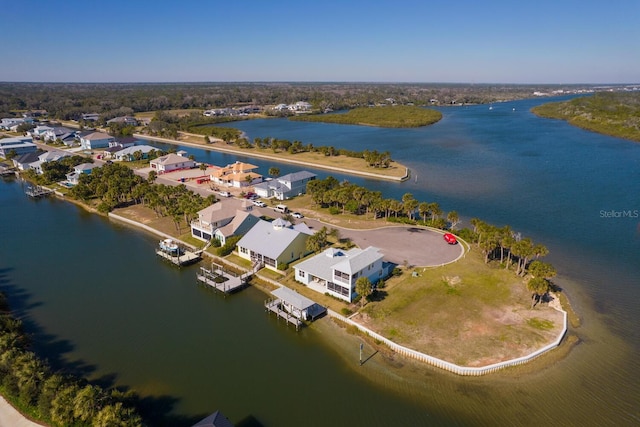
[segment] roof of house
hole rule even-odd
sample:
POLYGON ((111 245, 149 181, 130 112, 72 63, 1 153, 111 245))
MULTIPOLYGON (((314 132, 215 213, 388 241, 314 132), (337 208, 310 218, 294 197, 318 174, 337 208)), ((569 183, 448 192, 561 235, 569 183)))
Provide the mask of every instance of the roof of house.
POLYGON ((196 423, 191 427, 235 427, 220 411, 217 411, 212 414, 196 423))
POLYGON ((43 153, 39 156, 39 160, 43 162, 55 161, 65 157, 67 157, 71 156, 71 154, 67 152, 59 150, 53 150, 51 151, 47 151, 43 153))
POLYGON ((301 270, 320 278, 330 279, 332 276, 332 270, 336 269, 342 272, 350 274, 360 271, 369 265, 383 257, 378 248, 373 247, 369 247, 364 250, 357 248, 353 248, 347 251, 339 249, 330 248, 311 258, 305 260, 296 265, 295 269, 301 270))
POLYGON ((316 174, 306 171, 299 171, 297 172, 291 173, 277 178, 275 179, 282 183, 291 183, 318 176, 316 174))
POLYGON ((38 151, 23 154, 12 160, 16 163, 13 164, 26 164, 34 162, 38 160, 40 155, 43 154, 43 150, 36 150, 38 151))
POLYGON ((78 172, 90 170, 98 166, 92 163, 83 163, 74 167, 74 169, 77 173, 78 172))
POLYGON ((139 151, 144 154, 148 153, 154 150, 157 150, 157 148, 147 145, 135 145, 137 146, 133 146, 122 149, 122 148, 112 153, 116 156, 122 156, 130 154, 132 155, 136 152, 139 151))
POLYGON ((160 157, 159 157, 151 161, 151 162, 164 165, 168 165, 193 161, 189 159, 189 158, 177 155, 178 154, 171 153, 164 156, 160 157))
POLYGON ((267 257, 277 259, 291 244, 300 234, 309 234, 291 227, 281 227, 275 226, 271 222, 260 220, 248 231, 238 243, 238 247, 243 247, 267 257))
POLYGON ((113 137, 106 133, 100 132, 93 132, 82 137, 82 139, 89 140, 98 140, 109 139, 113 139, 113 137))
POLYGON ((237 210, 235 216, 232 221, 228 224, 224 226, 219 228, 216 232, 222 234, 226 238, 234 235, 238 229, 240 229, 246 221, 248 224, 252 223, 256 223, 260 220, 253 212, 247 211, 237 210))
POLYGON ((229 203, 217 202, 203 209, 198 212, 198 216, 201 221, 205 221, 209 223, 214 223, 225 219, 232 218, 236 215, 237 209, 229 203))

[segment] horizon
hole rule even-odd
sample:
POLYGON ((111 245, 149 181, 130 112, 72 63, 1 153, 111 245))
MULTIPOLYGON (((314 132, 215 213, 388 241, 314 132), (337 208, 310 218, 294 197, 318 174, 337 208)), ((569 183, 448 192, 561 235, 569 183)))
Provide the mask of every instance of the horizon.
POLYGON ((488 5, 466 0, 450 4, 429 4, 416 0, 404 0, 374 4, 360 0, 345 2, 327 0, 321 4, 307 4, 290 0, 280 0, 274 4, 253 0, 241 4, 198 2, 186 2, 180 5, 142 1, 111 0, 107 6, 71 0, 27 1, 4 4, 0 22, 0 36, 13 42, 6 49, 6 66, 0 69, 0 81, 16 83, 274 83, 297 82, 312 83, 575 85, 625 85, 640 81, 640 56, 632 54, 640 34, 635 18, 640 15, 640 1, 621 0, 612 4, 601 0, 539 1, 531 5, 493 0, 488 5), (25 19, 15 19, 26 10, 35 10, 25 19))

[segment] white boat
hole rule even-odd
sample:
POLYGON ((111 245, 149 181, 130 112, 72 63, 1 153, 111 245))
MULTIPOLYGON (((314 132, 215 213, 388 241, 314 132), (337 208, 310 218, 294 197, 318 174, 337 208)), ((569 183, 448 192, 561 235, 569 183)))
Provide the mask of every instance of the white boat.
POLYGON ((161 241, 160 240, 159 246, 161 250, 171 253, 177 253, 179 249, 178 244, 171 239, 165 239, 161 241))

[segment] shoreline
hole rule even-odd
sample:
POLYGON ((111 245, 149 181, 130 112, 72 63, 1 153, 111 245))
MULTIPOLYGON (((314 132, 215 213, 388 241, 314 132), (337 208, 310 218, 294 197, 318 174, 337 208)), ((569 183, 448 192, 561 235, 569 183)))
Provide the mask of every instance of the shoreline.
POLYGON ((251 158, 256 158, 297 165, 327 170, 341 173, 361 176, 369 178, 399 182, 407 181, 410 177, 410 169, 404 166, 405 170, 405 174, 401 177, 387 176, 371 172, 360 171, 315 163, 311 163, 264 154, 226 148, 183 141, 175 140, 167 138, 151 136, 137 133, 132 134, 132 137, 140 139, 161 142, 173 145, 183 146, 221 152, 229 154, 240 155, 251 158))

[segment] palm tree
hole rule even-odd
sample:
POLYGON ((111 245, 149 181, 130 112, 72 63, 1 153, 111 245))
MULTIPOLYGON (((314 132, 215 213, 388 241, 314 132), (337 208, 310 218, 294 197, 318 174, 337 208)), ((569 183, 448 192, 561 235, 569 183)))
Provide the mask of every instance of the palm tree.
POLYGON ((270 167, 268 171, 268 174, 274 178, 280 175, 280 169, 277 167, 270 167))
POLYGON ((550 287, 549 281, 542 277, 534 277, 527 282, 527 288, 532 294, 532 304, 531 308, 533 308, 538 301, 549 291, 550 287))
POLYGON ((361 307, 363 307, 366 301, 366 299, 372 292, 370 280, 366 276, 362 276, 357 279, 356 284, 356 290, 357 294, 361 297, 360 301, 361 303, 361 307))
POLYGON ((459 214, 455 211, 450 211, 447 215, 447 220, 450 224, 450 230, 454 230, 456 225, 460 222, 459 214))

